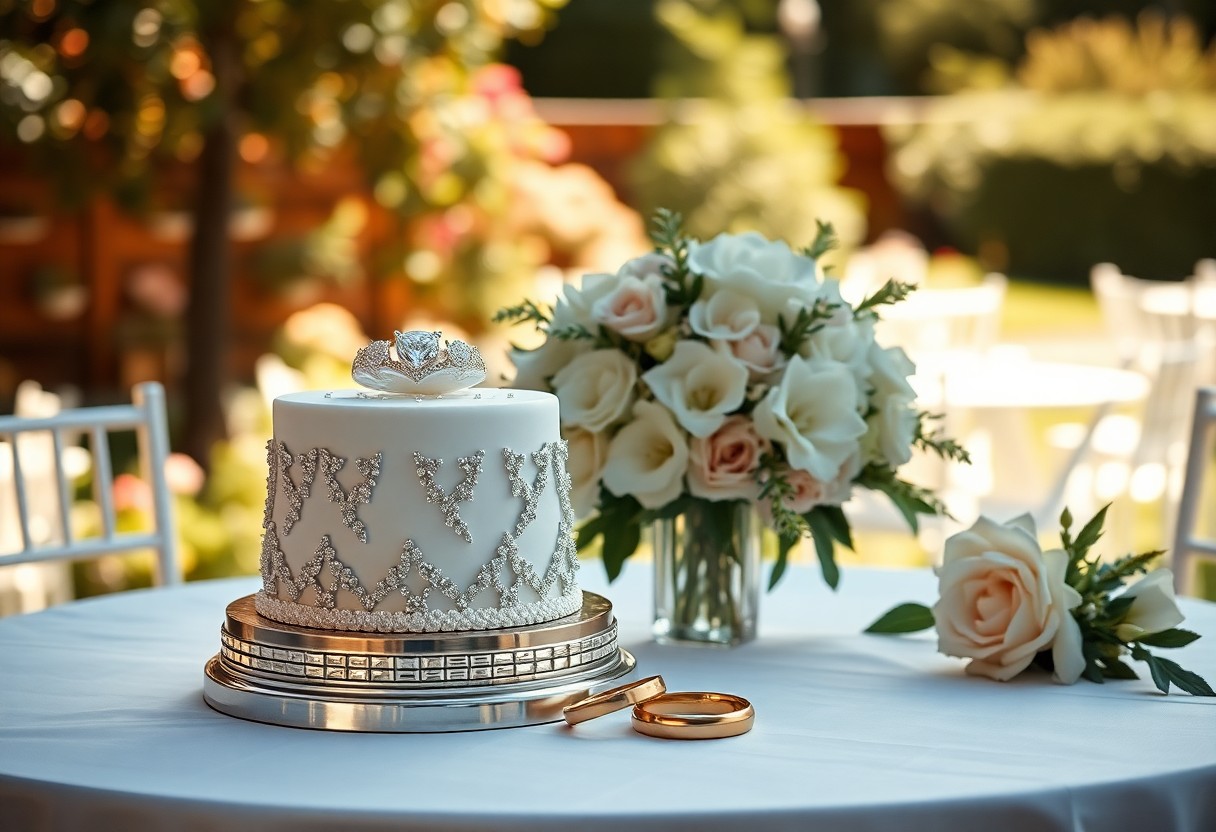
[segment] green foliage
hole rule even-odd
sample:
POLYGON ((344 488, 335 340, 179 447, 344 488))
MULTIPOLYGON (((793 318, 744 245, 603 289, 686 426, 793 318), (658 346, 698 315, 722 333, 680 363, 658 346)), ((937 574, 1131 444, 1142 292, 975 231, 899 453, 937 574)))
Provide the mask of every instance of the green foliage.
POLYGON ((1216 46, 1203 50, 1193 26, 1176 17, 1167 25, 1158 17, 1144 16, 1135 30, 1124 21, 1079 21, 1052 33, 1038 33, 1027 41, 1028 55, 1014 74, 1021 84, 1005 91, 964 93, 935 101, 918 124, 892 127, 887 135, 895 147, 892 171, 903 194, 938 211, 963 249, 980 252, 987 268, 1081 284, 1094 263, 1108 260, 1141 277, 1176 278, 1189 274, 1195 262, 1209 253, 1210 232, 1202 220, 1216 185, 1216 151, 1210 126, 1216 118, 1216 46))
POLYGON ((895 606, 866 628, 863 632, 875 634, 901 634, 921 631, 932 628, 934 624, 934 619, 932 611, 929 607, 915 603, 906 603, 895 606))
POLYGON ((818 220, 827 220, 834 226, 844 246, 855 245, 864 234, 864 217, 859 194, 837 186, 844 164, 833 133, 813 120, 805 109, 790 100, 783 50, 778 37, 749 28, 747 4, 726 0, 662 0, 655 11, 672 39, 665 70, 656 81, 655 94, 669 100, 668 116, 630 171, 633 188, 644 211, 664 204, 682 213, 689 233, 702 238, 718 233, 756 230, 775 240, 810 241, 818 235, 818 220))

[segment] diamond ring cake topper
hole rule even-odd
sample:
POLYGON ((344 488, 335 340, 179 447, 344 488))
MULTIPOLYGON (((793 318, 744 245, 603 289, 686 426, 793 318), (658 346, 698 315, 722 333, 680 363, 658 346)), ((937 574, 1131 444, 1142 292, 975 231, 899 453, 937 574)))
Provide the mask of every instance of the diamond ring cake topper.
POLYGON ((394 345, 386 340, 372 342, 358 351, 352 366, 352 377, 361 386, 383 392, 396 394, 436 396, 472 387, 486 378, 486 365, 476 348, 458 339, 446 340, 446 347, 440 348, 441 332, 416 331, 395 332, 395 358, 389 351, 394 345))

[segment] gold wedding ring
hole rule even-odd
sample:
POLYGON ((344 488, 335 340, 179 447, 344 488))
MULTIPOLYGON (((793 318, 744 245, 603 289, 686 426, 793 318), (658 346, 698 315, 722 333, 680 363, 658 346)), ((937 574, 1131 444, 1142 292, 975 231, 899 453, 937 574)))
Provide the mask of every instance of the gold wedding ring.
POLYGON ((664 694, 666 689, 662 676, 650 676, 588 697, 564 708, 562 714, 568 724, 573 725, 609 714, 664 694))
POLYGON ((632 714, 632 726, 634 730, 645 735, 667 739, 700 739, 723 738, 741 735, 752 729, 755 714, 752 705, 744 698, 729 694, 709 692, 682 692, 661 695, 635 704, 632 714))

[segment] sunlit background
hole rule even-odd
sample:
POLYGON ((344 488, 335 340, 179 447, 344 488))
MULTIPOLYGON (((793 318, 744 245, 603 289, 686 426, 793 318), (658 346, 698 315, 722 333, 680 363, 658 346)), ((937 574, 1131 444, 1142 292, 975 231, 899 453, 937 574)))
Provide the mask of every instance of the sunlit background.
MULTIPOLYGON (((291 390, 349 386, 349 363, 358 346, 405 328, 436 328, 479 344, 496 384, 510 381, 509 344, 534 345, 535 334, 490 324, 494 310, 527 297, 551 298, 583 272, 610 271, 648 247, 646 218, 660 205, 682 212, 693 235, 752 229, 801 245, 812 240, 818 219, 832 221, 844 244, 827 262, 853 298, 893 277, 922 287, 883 327, 886 341, 904 345, 921 367, 919 390, 976 458, 967 470, 914 460, 914 477, 940 491, 959 523, 982 511, 1089 512, 1111 500, 1110 554, 1165 546, 1172 533, 1194 388, 1214 377, 1216 252, 1216 6, 1202 1, 976 0, 290 0, 0 0, 0 412, 44 416, 69 405, 124 401, 140 380, 166 384, 175 453, 169 468, 188 578, 257 573, 270 399, 291 390), (1143 373, 1150 392, 1120 390, 1120 375, 1052 375, 1061 363, 1143 373)), ((148 583, 151 559, 108 557, 66 570, 32 567, 0 573, 0 612, 148 583)), ((846 558, 874 564, 931 564, 951 519, 909 536, 883 505, 849 505, 861 545, 846 558)), ((131 466, 113 488, 123 524, 147 524, 151 496, 131 466)), ((87 454, 68 454, 79 492, 70 514, 80 535, 97 525, 87 454)), ((0 552, 20 547, 11 482, 11 455, 0 450, 0 552)), ((35 524, 50 538, 57 510, 35 524)), ((120 470, 135 448, 116 446, 120 470)))

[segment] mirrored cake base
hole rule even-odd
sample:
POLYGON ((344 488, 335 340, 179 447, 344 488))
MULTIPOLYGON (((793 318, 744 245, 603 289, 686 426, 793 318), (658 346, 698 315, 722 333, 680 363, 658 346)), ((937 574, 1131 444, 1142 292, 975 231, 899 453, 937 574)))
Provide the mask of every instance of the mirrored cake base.
POLYGON ((206 663, 203 693, 207 704, 224 714, 265 723, 314 729, 377 732, 441 732, 513 727, 561 721, 564 707, 633 672, 635 659, 619 646, 611 602, 599 595, 584 591, 581 611, 564 618, 525 627, 460 633, 382 634, 324 631, 279 623, 256 614, 252 594, 230 603, 221 632, 221 651, 206 663))

